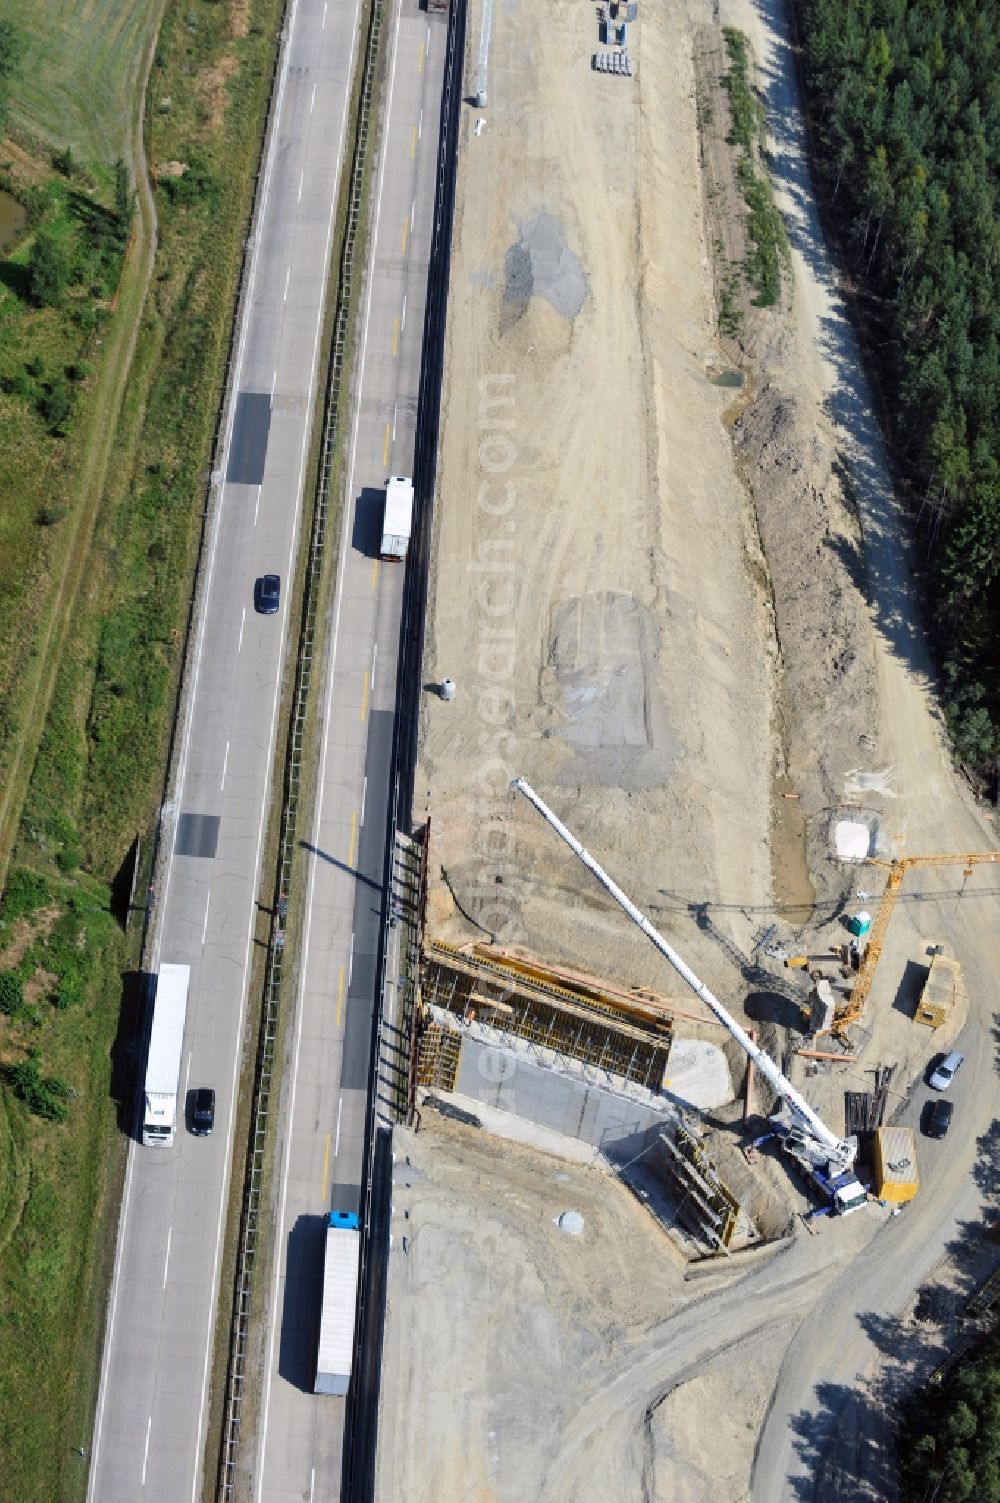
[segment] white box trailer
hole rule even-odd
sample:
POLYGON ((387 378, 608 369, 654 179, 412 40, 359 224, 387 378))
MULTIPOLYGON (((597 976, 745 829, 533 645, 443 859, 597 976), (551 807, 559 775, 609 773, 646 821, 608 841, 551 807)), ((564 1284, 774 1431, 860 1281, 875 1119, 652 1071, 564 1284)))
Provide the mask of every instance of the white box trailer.
POLYGON ((385 499, 380 555, 381 559, 399 561, 405 559, 411 535, 414 503, 414 490, 412 478, 392 475, 386 482, 385 499))
POLYGON ((347 1393, 352 1369, 359 1268, 359 1224, 357 1214, 334 1210, 329 1213, 326 1238, 322 1303, 314 1393, 344 1397, 347 1393))
POLYGON ((174 1140, 177 1114, 177 1100, 190 977, 190 966, 164 963, 158 972, 144 1088, 144 1112, 142 1142, 148 1146, 171 1146, 174 1140))

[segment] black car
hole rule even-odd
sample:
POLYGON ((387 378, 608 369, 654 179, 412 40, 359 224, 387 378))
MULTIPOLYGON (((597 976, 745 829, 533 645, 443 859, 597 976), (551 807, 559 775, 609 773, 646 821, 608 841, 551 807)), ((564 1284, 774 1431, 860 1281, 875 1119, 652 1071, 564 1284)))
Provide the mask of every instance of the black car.
POLYGON ((954 1109, 954 1104, 950 1099, 943 1098, 928 1103, 925 1112, 923 1127, 924 1134, 933 1138, 941 1139, 945 1137, 950 1127, 954 1109))
POLYGON ((200 1088, 194 1092, 191 1121, 191 1130, 194 1135, 204 1136, 211 1134, 214 1126, 215 1102, 215 1091, 211 1088, 200 1088))
POLYGON ((256 581, 255 588, 255 608, 259 614, 273 614, 278 612, 280 600, 280 577, 275 574, 265 574, 256 581))

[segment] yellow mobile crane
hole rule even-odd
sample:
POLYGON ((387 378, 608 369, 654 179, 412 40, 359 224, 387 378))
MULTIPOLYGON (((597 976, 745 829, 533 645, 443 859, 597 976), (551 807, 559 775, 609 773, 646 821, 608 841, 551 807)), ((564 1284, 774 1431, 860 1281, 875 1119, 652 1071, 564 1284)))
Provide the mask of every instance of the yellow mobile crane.
POLYGON ((914 867, 964 865, 963 888, 976 865, 1000 862, 1000 851, 958 854, 945 854, 905 857, 892 860, 868 857, 868 864, 888 869, 888 875, 877 913, 867 938, 856 983, 844 1007, 837 1012, 828 1031, 847 1041, 848 1031, 862 1016, 872 986, 891 918, 906 875, 914 867))

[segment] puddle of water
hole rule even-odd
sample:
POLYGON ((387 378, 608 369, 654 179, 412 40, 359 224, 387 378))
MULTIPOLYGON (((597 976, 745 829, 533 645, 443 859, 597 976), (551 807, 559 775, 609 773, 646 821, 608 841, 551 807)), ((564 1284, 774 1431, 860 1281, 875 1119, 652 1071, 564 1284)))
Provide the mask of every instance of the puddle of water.
POLYGON ((771 856, 772 878, 778 914, 790 925, 804 925, 812 916, 815 903, 815 889, 810 878, 807 861, 807 821, 800 800, 782 797, 784 793, 794 791, 787 777, 777 777, 774 784, 774 812, 772 822, 771 856))
POLYGON ((744 373, 730 368, 721 369, 717 368, 710 368, 708 372, 708 379, 714 386, 730 389, 739 389, 743 387, 746 379, 744 373))
POLYGON ((0 190, 0 249, 4 248, 17 237, 26 224, 27 214, 23 205, 10 194, 0 190))

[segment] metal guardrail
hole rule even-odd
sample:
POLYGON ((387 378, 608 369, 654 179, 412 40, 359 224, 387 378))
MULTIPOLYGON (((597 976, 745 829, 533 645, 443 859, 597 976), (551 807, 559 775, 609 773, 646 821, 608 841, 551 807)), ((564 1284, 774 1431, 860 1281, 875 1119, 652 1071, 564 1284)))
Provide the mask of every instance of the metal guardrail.
POLYGON ((969 1335, 963 1337, 939 1365, 932 1371, 927 1380, 928 1385, 937 1385, 959 1364, 976 1342, 977 1336, 969 1335))
POLYGON ((251 1309, 282 982, 285 924, 296 847, 302 763, 320 607, 320 582, 326 539, 330 492, 344 384, 358 228, 361 216, 375 74, 383 19, 383 0, 372 0, 358 109, 327 386, 316 498, 305 578, 301 627, 287 749, 279 845, 277 896, 272 916, 265 972, 263 1010, 259 1035, 233 1301, 233 1311, 217 1497, 226 1501, 234 1496, 246 1375, 247 1339, 251 1309))
POLYGON ((976 1315, 988 1313, 1000 1300, 1000 1267, 998 1267, 980 1284, 967 1301, 965 1309, 967 1313, 976 1315))

